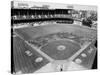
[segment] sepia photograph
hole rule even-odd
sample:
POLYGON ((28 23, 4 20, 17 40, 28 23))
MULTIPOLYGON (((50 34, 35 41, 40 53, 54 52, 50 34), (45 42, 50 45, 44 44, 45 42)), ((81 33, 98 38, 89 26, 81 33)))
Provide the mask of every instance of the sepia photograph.
POLYGON ((74 71, 89 70, 98 69, 97 57, 98 49, 97 43, 98 41, 97 37, 98 17, 98 11, 97 6, 91 5, 81 5, 56 3, 27 1, 19 1, 15 0, 17 1, 11 1, 11 73, 14 74, 28 74, 41 73, 60 72, 74 71))

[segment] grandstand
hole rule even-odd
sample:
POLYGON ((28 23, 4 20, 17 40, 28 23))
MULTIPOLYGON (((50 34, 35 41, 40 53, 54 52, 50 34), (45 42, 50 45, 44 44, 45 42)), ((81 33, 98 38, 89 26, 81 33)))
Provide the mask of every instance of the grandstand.
POLYGON ((12 23, 22 23, 33 22, 46 21, 50 21, 55 20, 53 21, 65 20, 66 22, 66 20, 70 22, 68 23, 73 23, 73 19, 71 17, 71 13, 68 13, 68 11, 73 11, 70 9, 62 9, 64 10, 60 9, 54 9, 56 10, 52 9, 45 10, 41 9, 43 10, 39 9, 11 9, 12 15, 11 13, 12 17, 12 21, 13 19, 12 23))

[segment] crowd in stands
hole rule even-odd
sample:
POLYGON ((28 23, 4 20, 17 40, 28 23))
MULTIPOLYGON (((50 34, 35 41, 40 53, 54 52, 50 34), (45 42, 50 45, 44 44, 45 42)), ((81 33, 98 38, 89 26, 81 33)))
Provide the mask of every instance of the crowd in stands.
POLYGON ((65 13, 65 10, 63 11, 59 12, 61 11, 58 12, 60 13, 56 12, 55 13, 50 11, 50 13, 48 10, 48 13, 46 13, 42 11, 41 10, 41 15, 38 10, 37 14, 36 11, 34 14, 30 13, 32 14, 26 13, 28 14, 24 13, 14 14, 11 16, 11 19, 16 20, 30 20, 43 19, 47 19, 62 18, 68 18, 74 20, 74 22, 67 20, 59 20, 55 21, 57 20, 52 21, 54 20, 50 21, 52 20, 48 21, 43 21, 26 23, 15 24, 15 26, 18 26, 23 25, 21 26, 28 24, 26 25, 32 26, 36 26, 43 25, 43 22, 45 24, 53 22, 51 23, 54 23, 54 21, 57 23, 64 23, 73 24, 74 23, 78 25, 82 25, 90 27, 95 27, 96 29, 97 25, 97 11, 83 10, 70 10, 70 13, 69 11, 68 13, 69 9, 68 11, 67 9, 65 13))
POLYGON ((17 20, 30 19, 40 19, 53 18, 72 18, 71 15, 60 14, 56 14, 54 15, 16 15, 12 16, 12 19, 17 20))

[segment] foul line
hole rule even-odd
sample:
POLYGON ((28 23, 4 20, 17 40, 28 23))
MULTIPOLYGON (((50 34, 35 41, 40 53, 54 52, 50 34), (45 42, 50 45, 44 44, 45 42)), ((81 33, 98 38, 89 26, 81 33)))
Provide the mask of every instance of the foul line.
POLYGON ((90 44, 93 44, 95 40, 91 41, 93 42, 90 42, 78 51, 67 60, 73 61, 79 54, 80 56, 81 51, 82 52, 90 46, 92 45, 90 44))
POLYGON ((21 38, 21 39, 25 41, 25 43, 29 45, 30 46, 41 55, 48 59, 50 62, 54 61, 54 59, 53 59, 43 52, 39 49, 33 45, 29 44, 28 41, 24 40, 20 35, 15 32, 15 34, 21 38))
POLYGON ((38 48, 33 45, 30 44, 26 41, 25 41, 28 45, 32 47, 33 49, 46 58, 51 62, 55 60, 53 59, 49 56, 43 52, 38 48))

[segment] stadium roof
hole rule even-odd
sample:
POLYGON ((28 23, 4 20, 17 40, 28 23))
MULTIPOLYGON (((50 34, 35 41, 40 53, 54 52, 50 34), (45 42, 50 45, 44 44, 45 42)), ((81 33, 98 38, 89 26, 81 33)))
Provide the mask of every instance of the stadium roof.
POLYGON ((85 5, 81 5, 71 4, 73 5, 67 4, 53 3, 42 2, 38 2, 26 1, 14 1, 14 8, 18 8, 22 7, 27 8, 31 8, 35 6, 36 7, 40 7, 40 8, 44 6, 46 6, 50 9, 70 9, 83 10, 92 10, 97 11, 97 6, 85 5))

